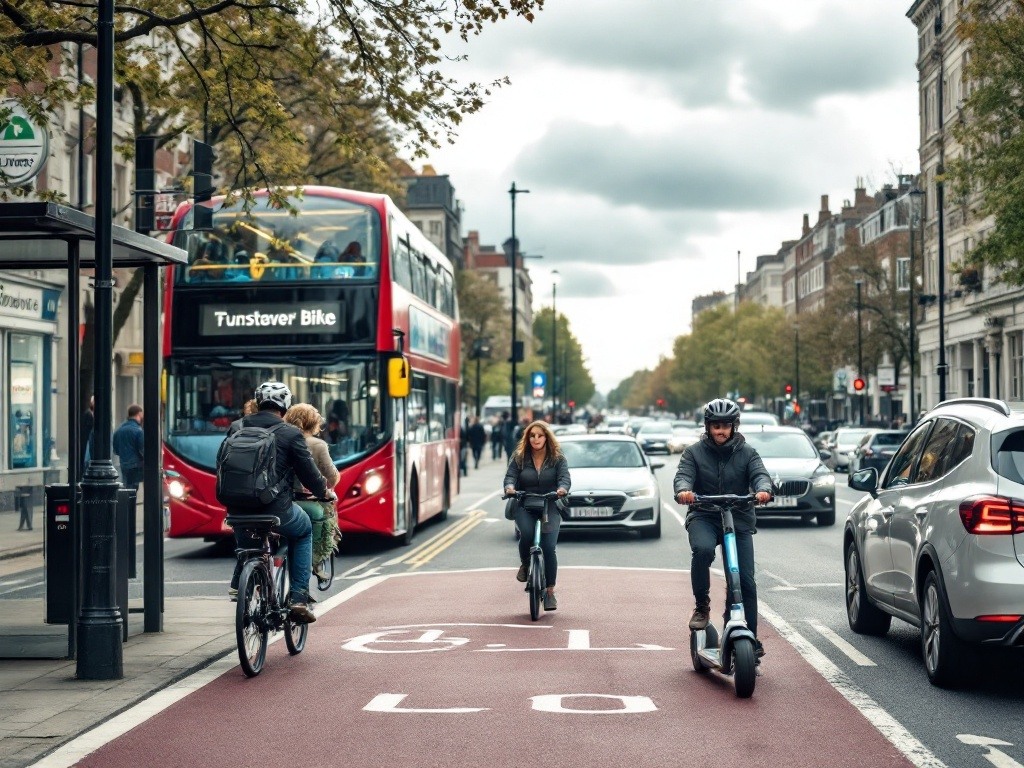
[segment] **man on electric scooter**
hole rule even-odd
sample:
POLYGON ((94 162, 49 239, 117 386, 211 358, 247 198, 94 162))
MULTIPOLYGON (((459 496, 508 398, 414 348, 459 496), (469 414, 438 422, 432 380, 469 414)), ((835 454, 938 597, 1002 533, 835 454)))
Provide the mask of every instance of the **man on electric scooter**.
MULTIPOLYGON (((685 521, 691 550, 691 582, 696 604, 689 622, 690 630, 706 629, 710 616, 710 565, 714 561, 716 547, 722 543, 724 535, 720 511, 716 508, 703 510, 694 501, 696 495, 734 494, 743 495, 755 491, 757 503, 767 503, 771 498, 771 480, 758 453, 737 431, 741 413, 739 406, 731 400, 719 398, 708 402, 704 409, 705 434, 682 453, 673 484, 675 498, 681 504, 689 505, 685 521)), ((752 537, 756 530, 756 517, 752 508, 733 512, 745 618, 750 631, 757 635, 757 598, 754 571, 754 550, 752 537)), ((758 664, 765 651, 757 639, 755 652, 758 664)), ((726 621, 728 614, 728 598, 726 604, 726 621)))

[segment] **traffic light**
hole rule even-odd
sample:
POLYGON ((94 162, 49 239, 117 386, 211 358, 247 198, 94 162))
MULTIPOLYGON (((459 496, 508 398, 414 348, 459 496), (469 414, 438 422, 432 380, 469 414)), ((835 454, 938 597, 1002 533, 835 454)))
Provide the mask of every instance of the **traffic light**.
POLYGON ((154 202, 156 179, 155 164, 156 136, 138 136, 135 140, 135 207, 134 230, 141 233, 147 233, 156 228, 154 202))
POLYGON ((568 405, 569 409, 574 409, 576 404, 574 400, 569 400, 568 405))
POLYGON ((656 402, 657 407, 662 408, 663 408, 665 404, 665 400, 662 398, 658 398, 656 402))
POLYGON ((865 380, 859 377, 853 380, 853 387, 856 392, 860 392, 864 390, 866 386, 865 380))
POLYGON ((203 204, 210 201, 214 193, 213 174, 214 153, 211 146, 203 142, 193 141, 193 168, 190 174, 193 178, 193 230, 209 230, 213 228, 213 208, 203 204))
POLYGON ((784 391, 785 393, 786 399, 790 399, 792 397, 793 389, 792 385, 787 383, 784 387, 784 391))

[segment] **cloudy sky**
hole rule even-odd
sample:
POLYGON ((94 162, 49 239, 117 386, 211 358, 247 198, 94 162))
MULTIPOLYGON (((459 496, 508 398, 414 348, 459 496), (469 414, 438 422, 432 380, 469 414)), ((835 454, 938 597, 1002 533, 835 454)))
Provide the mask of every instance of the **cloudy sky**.
POLYGON ((508 21, 486 31, 466 49, 470 59, 453 70, 463 80, 487 81, 507 74, 512 81, 460 127, 457 144, 432 153, 428 160, 438 173, 448 174, 464 207, 463 230, 479 230, 482 243, 498 245, 511 235, 509 185, 531 190, 517 199, 516 229, 524 252, 544 255, 542 260, 527 262, 534 284, 534 309, 551 304, 551 270, 558 269, 557 310, 569 319, 599 390, 605 393, 637 369, 654 367, 679 335, 689 333, 692 298, 718 290, 729 292, 736 281, 738 252, 744 279, 759 254, 775 253, 783 240, 799 238, 803 213, 815 220, 824 193, 835 213, 861 179, 871 193, 900 174, 917 172, 916 30, 905 16, 911 0, 549 0, 534 22, 508 21), (607 342, 626 337, 629 344, 607 342))

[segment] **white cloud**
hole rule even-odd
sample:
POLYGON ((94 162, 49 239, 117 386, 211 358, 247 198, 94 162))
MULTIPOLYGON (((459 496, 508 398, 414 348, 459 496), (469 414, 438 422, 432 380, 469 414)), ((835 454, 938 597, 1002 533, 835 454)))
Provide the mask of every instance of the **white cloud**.
POLYGON ((532 25, 514 21, 497 25, 467 47, 469 59, 451 70, 459 78, 485 81, 508 74, 513 84, 497 91, 481 113, 466 118, 457 142, 429 158, 438 172, 449 174, 464 207, 463 230, 478 229, 484 242, 499 244, 510 235, 510 183, 531 191, 517 200, 517 234, 525 251, 544 254, 543 261, 528 263, 537 288, 537 305, 550 301, 548 271, 559 268, 558 306, 580 340, 599 389, 606 391, 638 369, 655 367, 660 355, 670 355, 673 338, 688 331, 692 298, 716 290, 733 291, 738 250, 744 275, 759 254, 775 252, 783 240, 798 237, 803 212, 815 219, 821 194, 828 194, 834 212, 864 178, 870 192, 897 173, 917 170, 916 36, 914 27, 890 0, 790 0, 783 4, 754 0, 709 3, 696 0, 563 0, 548 4, 532 25))

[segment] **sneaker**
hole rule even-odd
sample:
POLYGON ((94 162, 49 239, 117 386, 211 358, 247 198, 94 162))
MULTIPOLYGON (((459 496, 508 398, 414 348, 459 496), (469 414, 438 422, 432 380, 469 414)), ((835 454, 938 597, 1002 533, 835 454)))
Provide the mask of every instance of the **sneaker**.
POLYGON ((237 602, 238 590, 236 587, 229 587, 228 594, 230 602, 237 602))
POLYGON ((543 601, 544 611, 553 611, 557 609, 557 600, 554 593, 545 591, 543 601))
POLYGON ((316 621, 316 617, 312 609, 307 603, 300 602, 290 604, 289 613, 289 619, 296 623, 312 623, 316 621))
POLYGON ((527 581, 528 573, 528 565, 524 563, 520 567, 517 573, 516 577, 517 581, 525 583, 527 581))
POLYGON ((694 610, 689 621, 689 629, 694 630, 702 630, 706 628, 709 622, 710 616, 710 604, 698 604, 694 610))
POLYGON ((312 571, 312 575, 316 578, 321 582, 327 581, 330 577, 329 573, 322 568, 322 563, 318 563, 313 566, 312 571))

